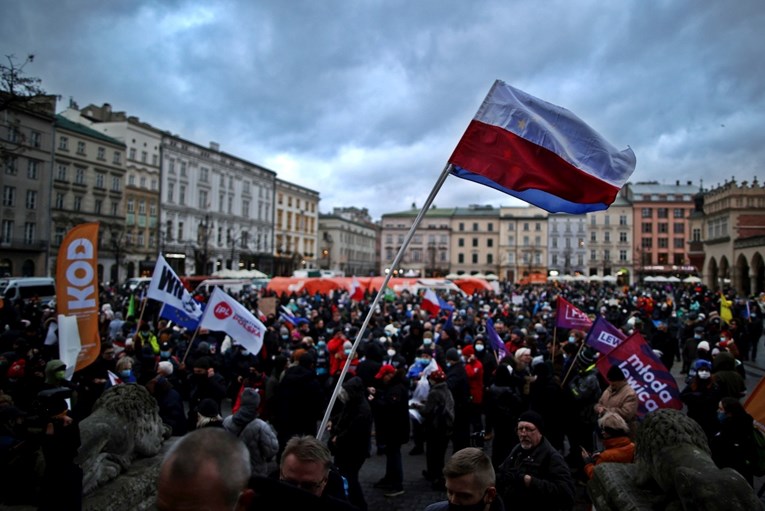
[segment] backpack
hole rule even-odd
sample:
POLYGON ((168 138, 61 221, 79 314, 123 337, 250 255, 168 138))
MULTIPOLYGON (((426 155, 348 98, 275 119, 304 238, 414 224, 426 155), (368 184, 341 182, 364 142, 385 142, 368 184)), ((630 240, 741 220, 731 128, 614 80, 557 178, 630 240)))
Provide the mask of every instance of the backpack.
POLYGON ((752 458, 752 469, 754 476, 759 477, 765 475, 765 434, 759 425, 755 423, 753 430, 754 445, 755 447, 752 458))

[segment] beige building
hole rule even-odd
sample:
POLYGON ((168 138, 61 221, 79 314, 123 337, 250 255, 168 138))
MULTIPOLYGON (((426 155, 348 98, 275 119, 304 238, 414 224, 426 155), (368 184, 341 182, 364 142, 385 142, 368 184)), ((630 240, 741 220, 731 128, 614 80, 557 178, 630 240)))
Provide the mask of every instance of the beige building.
POLYGON ((689 250, 691 259, 700 269, 704 284, 714 289, 729 283, 741 295, 751 295, 765 291, 765 266, 763 259, 765 252, 765 188, 755 179, 751 184, 745 181, 738 184, 734 179, 714 188, 696 195, 696 208, 690 216, 690 234, 689 250))
POLYGON ((76 224, 99 221, 98 272, 100 282, 117 282, 124 255, 121 245, 125 231, 124 185, 125 173, 125 144, 100 132, 59 115, 56 119, 56 134, 51 213, 53 225, 49 268, 54 268, 58 249, 67 231, 76 224))
POLYGON ((421 276, 426 277, 445 276, 450 272, 451 250, 450 238, 451 232, 451 225, 454 209, 450 208, 430 208, 425 214, 420 224, 397 267, 390 268, 420 210, 413 204, 410 210, 382 215, 380 232, 382 257, 379 270, 381 276, 393 270, 394 276, 421 276))
POLYGON ((277 178, 275 183, 276 191, 274 226, 275 239, 274 246, 274 258, 275 264, 274 275, 291 275, 293 271, 318 267, 317 261, 319 257, 318 232, 319 205, 320 197, 319 192, 277 178))
POLYGON ((73 105, 61 114, 69 119, 84 124, 93 129, 118 140, 126 145, 126 179, 124 196, 125 208, 125 232, 115 241, 113 249, 123 251, 118 280, 140 276, 150 276, 153 271, 158 253, 162 251, 163 234, 158 223, 160 202, 160 152, 162 136, 160 131, 134 117, 129 117, 123 112, 113 112, 110 104, 106 103, 99 107, 93 104, 79 110, 73 105))
POLYGON ((319 242, 319 256, 316 261, 318 268, 342 272, 347 276, 354 275, 363 276, 376 275, 379 268, 377 246, 379 226, 374 224, 366 208, 346 207, 348 208, 334 208, 332 213, 320 214, 318 238, 319 242))
POLYGON ((8 107, 0 112, 0 163, 3 169, 0 175, 0 187, 3 195, 0 213, 0 276, 42 276, 54 273, 55 269, 49 266, 47 256, 51 231, 50 208, 50 179, 54 141, 56 96, 45 96, 26 103, 8 107))
POLYGON ((451 248, 450 273, 469 275, 479 273, 485 274, 489 273, 498 274, 500 258, 499 256, 500 210, 489 206, 471 205, 467 208, 454 208, 451 220, 451 248))
POLYGON ((549 214, 548 219, 548 272, 552 275, 587 275, 585 262, 586 254, 585 242, 586 236, 586 215, 558 214, 549 214))
POLYGON ((587 231, 584 242, 585 254, 585 275, 602 277, 609 276, 616 276, 621 284, 631 284, 634 278, 633 261, 633 205, 620 193, 607 210, 587 213, 585 223, 587 231))
POLYGON ((500 207, 499 244, 499 275, 502 280, 517 281, 530 274, 538 273, 547 274, 548 248, 548 213, 540 208, 532 206, 528 207, 500 207))

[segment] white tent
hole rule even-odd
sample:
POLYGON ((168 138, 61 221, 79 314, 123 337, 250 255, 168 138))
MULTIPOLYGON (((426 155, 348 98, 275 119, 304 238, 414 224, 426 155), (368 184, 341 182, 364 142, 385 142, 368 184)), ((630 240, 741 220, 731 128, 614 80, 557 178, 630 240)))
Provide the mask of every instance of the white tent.
POLYGON ((492 273, 489 273, 485 275, 485 279, 488 281, 495 281, 499 279, 498 276, 492 273))
POLYGON ((572 280, 579 282, 585 282, 589 281, 588 277, 584 275, 578 275, 572 280))
POLYGON ((648 276, 643 279, 644 282, 656 282, 657 277, 653 276, 648 276))
POLYGON ((260 271, 255 269, 249 270, 236 270, 224 269, 213 273, 212 277, 225 278, 244 279, 249 278, 268 278, 268 275, 260 271))
POLYGON ((702 280, 698 277, 694 276, 690 276, 682 280, 682 282, 687 283, 700 283, 701 281, 702 280))
POLYGON ((617 281, 617 277, 613 275, 608 275, 603 277, 603 281, 606 282, 614 283, 617 281))
POLYGON ((670 281, 669 280, 666 276, 658 276, 654 277, 654 282, 662 283, 666 283, 670 281))
POLYGON ((473 278, 486 279, 486 275, 480 272, 476 273, 469 276, 473 278))
POLYGON ((592 282, 599 282, 603 280, 604 279, 600 276, 596 274, 595 274, 588 276, 588 280, 592 282))
POLYGON ((455 273, 448 273, 445 278, 451 280, 455 280, 461 278, 461 276, 455 273))
POLYGON ((680 281, 682 280, 675 276, 671 276, 666 280, 669 282, 673 283, 677 283, 682 282, 680 281))

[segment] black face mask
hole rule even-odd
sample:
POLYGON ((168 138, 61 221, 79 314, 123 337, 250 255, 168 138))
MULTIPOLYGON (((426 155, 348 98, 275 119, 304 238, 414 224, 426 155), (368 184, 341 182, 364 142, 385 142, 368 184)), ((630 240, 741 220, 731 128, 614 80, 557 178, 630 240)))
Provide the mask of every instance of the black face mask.
POLYGON ((486 493, 484 494, 479 502, 469 505, 459 505, 448 502, 448 511, 483 511, 487 504, 484 500, 486 493))

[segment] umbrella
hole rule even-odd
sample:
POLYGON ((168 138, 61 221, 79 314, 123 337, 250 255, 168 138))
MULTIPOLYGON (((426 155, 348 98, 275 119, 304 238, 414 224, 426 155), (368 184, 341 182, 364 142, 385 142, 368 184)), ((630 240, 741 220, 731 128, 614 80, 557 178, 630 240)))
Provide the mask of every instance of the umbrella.
POLYGON ((498 280, 498 276, 492 273, 489 273, 485 275, 485 279, 491 281, 493 281, 498 280))

